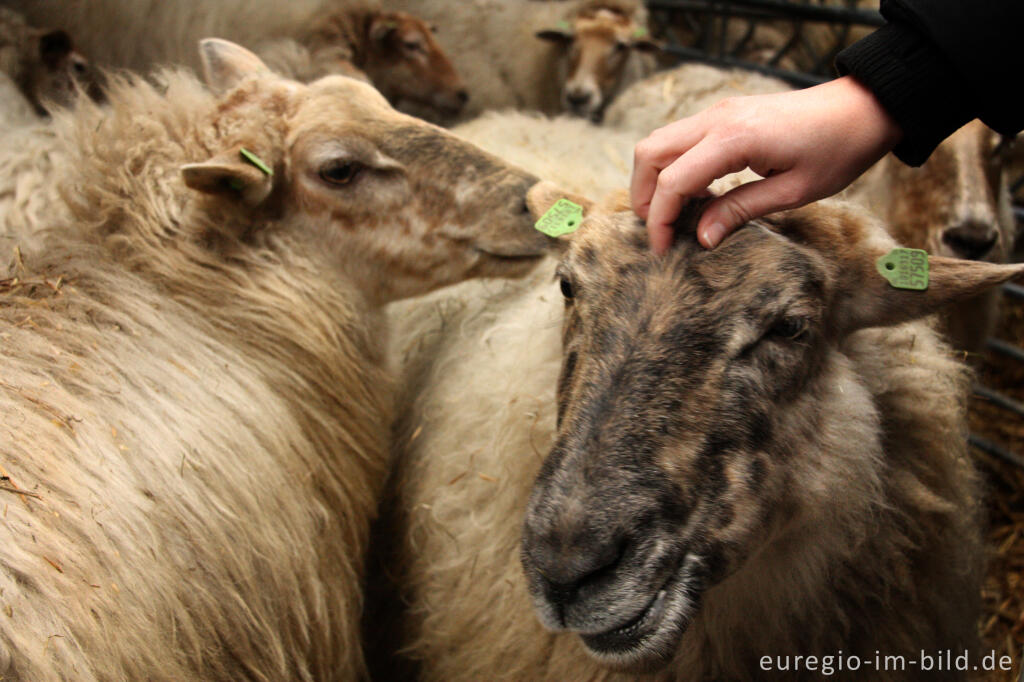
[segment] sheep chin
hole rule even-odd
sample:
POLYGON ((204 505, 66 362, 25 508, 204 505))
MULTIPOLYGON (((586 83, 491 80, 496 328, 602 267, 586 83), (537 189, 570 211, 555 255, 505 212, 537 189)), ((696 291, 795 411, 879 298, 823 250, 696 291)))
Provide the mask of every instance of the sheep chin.
POLYGON ((676 572, 652 596, 650 604, 643 612, 629 622, 602 633, 580 634, 585 650, 594 658, 606 666, 628 672, 651 672, 664 667, 673 659, 678 645, 698 610, 705 585, 698 568, 702 563, 700 557, 688 552, 676 572))

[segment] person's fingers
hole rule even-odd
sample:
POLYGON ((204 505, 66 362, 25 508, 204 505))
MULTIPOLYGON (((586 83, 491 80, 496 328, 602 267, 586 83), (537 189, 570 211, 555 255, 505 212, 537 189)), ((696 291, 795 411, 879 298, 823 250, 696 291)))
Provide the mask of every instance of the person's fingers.
POLYGON ((723 238, 742 225, 759 217, 773 212, 801 206, 817 198, 811 195, 806 182, 798 173, 790 171, 738 186, 709 203, 699 220, 697 230, 698 241, 707 248, 715 248, 723 238))
POLYGON ((703 138, 706 128, 697 116, 677 121, 654 131, 635 146, 633 172, 631 178, 630 194, 632 209, 642 218, 647 219, 650 203, 656 189, 658 177, 661 171, 681 155, 687 152, 703 138))
POLYGON ((658 174, 655 190, 650 202, 646 221, 651 248, 657 253, 665 251, 671 242, 672 226, 686 200, 705 193, 708 186, 716 179, 745 168, 748 164, 741 154, 725 149, 705 139, 673 162, 658 174))

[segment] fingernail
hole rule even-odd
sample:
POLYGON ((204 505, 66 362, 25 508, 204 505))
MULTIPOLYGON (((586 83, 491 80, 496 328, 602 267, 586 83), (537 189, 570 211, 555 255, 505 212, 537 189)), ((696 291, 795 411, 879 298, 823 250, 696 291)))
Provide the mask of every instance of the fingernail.
POLYGON ((717 222, 711 224, 703 231, 702 238, 704 245, 708 248, 715 248, 722 240, 726 232, 726 227, 722 224, 717 222))

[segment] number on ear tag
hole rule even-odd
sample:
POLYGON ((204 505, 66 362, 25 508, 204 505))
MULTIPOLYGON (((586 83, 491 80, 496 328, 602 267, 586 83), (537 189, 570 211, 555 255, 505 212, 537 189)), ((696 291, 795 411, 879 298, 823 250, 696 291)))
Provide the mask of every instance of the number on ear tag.
POLYGON ((565 198, 557 200, 535 224, 537 230, 551 237, 556 237, 571 233, 578 229, 583 219, 583 207, 565 198))
POLYGON ((913 290, 927 290, 929 282, 929 266, 927 252, 919 249, 897 248, 876 260, 877 271, 895 288, 913 290))

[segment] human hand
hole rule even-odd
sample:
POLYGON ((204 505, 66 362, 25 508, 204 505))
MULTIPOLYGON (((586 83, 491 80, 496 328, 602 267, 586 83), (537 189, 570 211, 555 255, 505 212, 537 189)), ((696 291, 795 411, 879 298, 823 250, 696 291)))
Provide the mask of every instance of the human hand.
POLYGON ((700 113, 660 128, 636 145, 631 190, 632 209, 646 221, 652 249, 659 254, 671 244, 673 223, 687 198, 703 194, 714 180, 749 167, 764 179, 738 186, 709 203, 698 222, 698 239, 707 249, 716 246, 726 235, 744 223, 771 212, 797 207, 839 192, 897 144, 903 132, 870 92, 852 77, 846 76, 808 89, 782 93, 726 99, 700 113))

